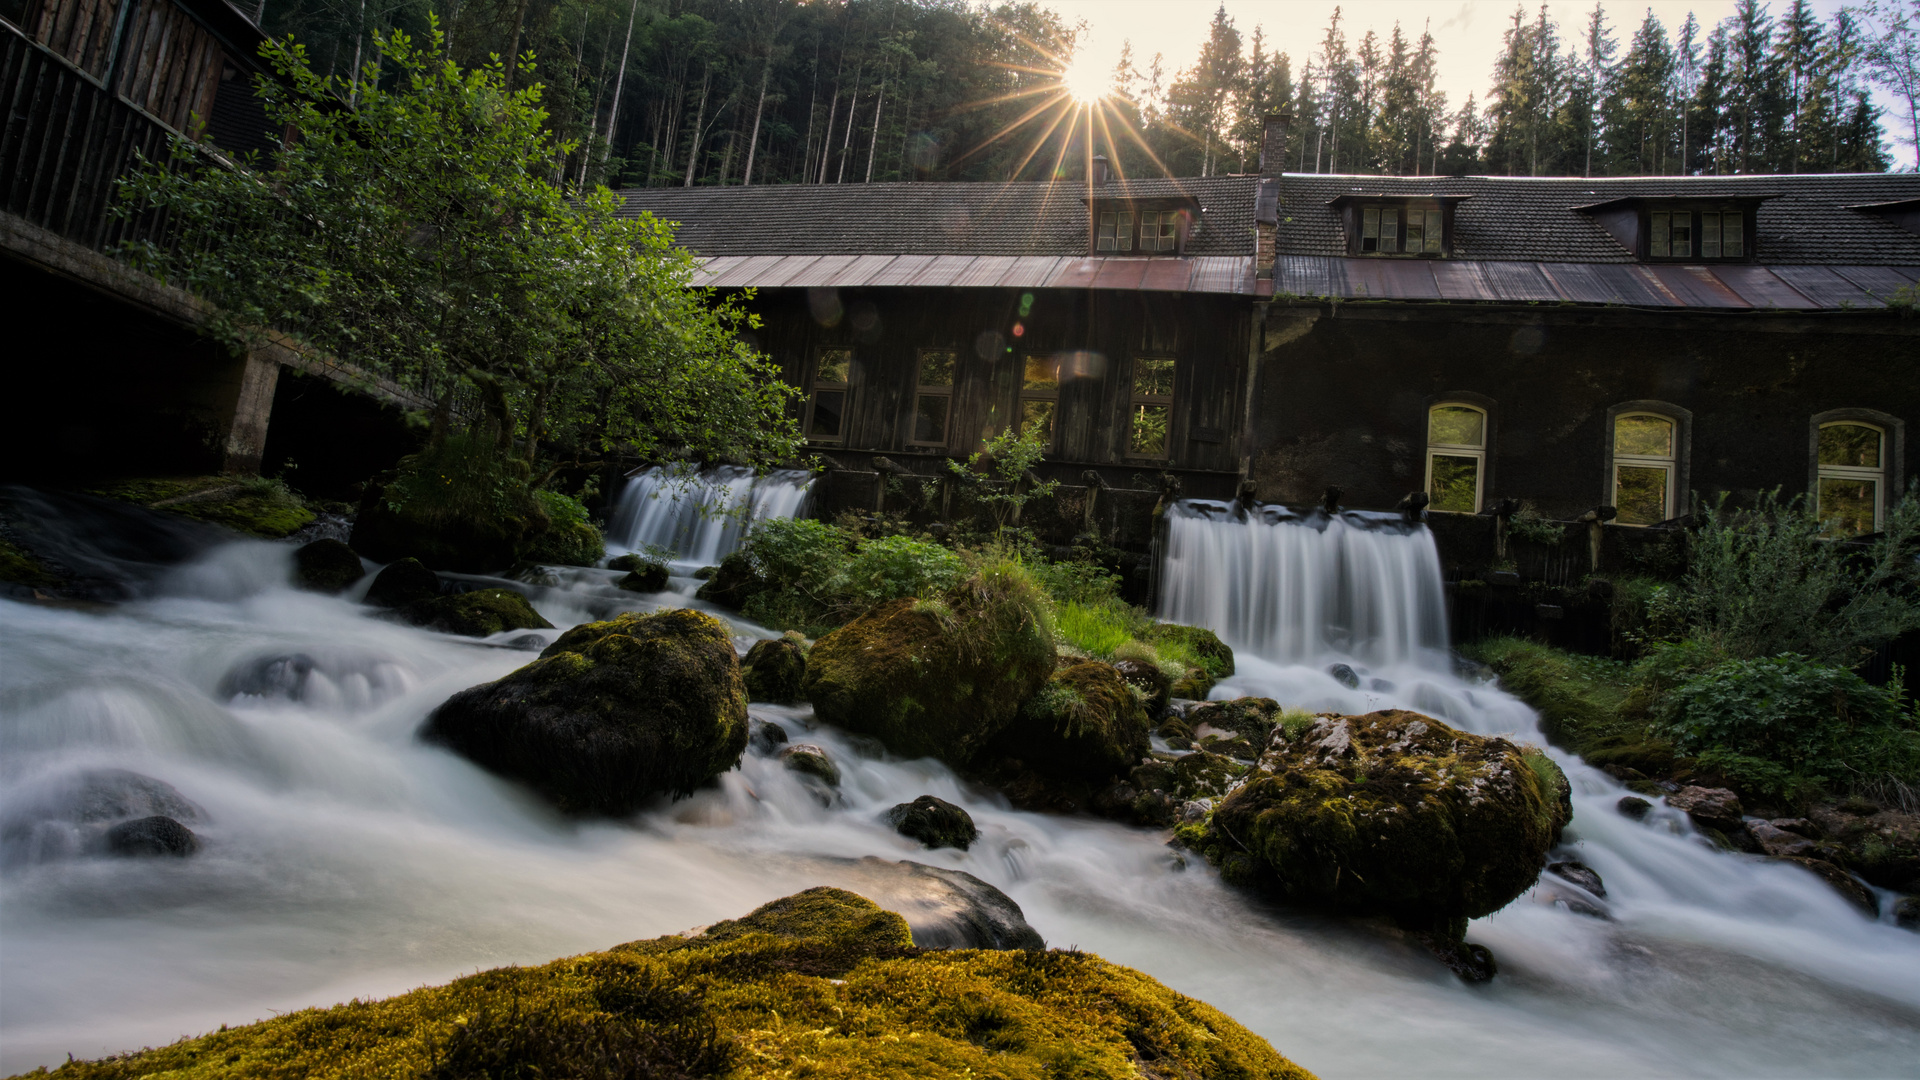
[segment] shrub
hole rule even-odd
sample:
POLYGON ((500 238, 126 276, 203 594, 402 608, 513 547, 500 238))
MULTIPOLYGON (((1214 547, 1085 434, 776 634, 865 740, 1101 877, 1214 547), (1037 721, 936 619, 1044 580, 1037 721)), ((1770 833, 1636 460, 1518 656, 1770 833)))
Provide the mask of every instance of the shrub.
POLYGON ((940 545, 903 536, 893 536, 865 541, 845 564, 838 600, 841 607, 851 607, 863 611, 883 601, 903 597, 933 597, 947 592, 966 575, 966 566, 959 556, 940 545))
POLYGON ((605 542, 600 530, 590 521, 585 505, 577 499, 556 491, 542 490, 533 493, 550 522, 549 528, 534 539, 523 552, 523 558, 533 562, 581 566, 592 566, 605 556, 605 542))
POLYGON ((1738 658, 1749 659, 1793 652, 1828 663, 1857 664, 1876 646, 1920 624, 1920 500, 1911 489, 1888 513, 1885 530, 1865 546, 1835 544, 1802 496, 1783 501, 1765 492, 1751 511, 1729 512, 1723 502, 1709 513, 1690 543, 1690 564, 1686 579, 1690 633, 1738 658))
POLYGON ((1522 503, 1521 508, 1508 519, 1508 536, 1512 539, 1550 547, 1559 545, 1565 537, 1565 525, 1541 514, 1534 504, 1529 501, 1522 503))

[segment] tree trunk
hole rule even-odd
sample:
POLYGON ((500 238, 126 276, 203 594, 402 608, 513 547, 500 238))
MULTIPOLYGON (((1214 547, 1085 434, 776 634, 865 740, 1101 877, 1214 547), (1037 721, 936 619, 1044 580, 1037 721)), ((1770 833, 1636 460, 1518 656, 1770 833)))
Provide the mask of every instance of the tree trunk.
POLYGON ((826 130, 822 138, 821 161, 818 176, 818 183, 826 184, 829 164, 831 157, 831 134, 837 114, 838 87, 837 86, 830 102, 829 113, 826 130))
POLYGON ((886 86, 884 79, 879 90, 876 106, 873 129, 870 140, 869 154, 865 182, 871 183, 873 177, 875 154, 884 103, 884 95, 886 86))
POLYGON ((772 47, 770 43, 766 61, 748 148, 743 176, 743 186, 751 186, 759 134, 772 64, 772 47))
POLYGON ((620 66, 616 78, 605 140, 606 151, 602 156, 603 165, 611 153, 611 148, 617 133, 617 121, 621 107, 625 76, 628 63, 632 31, 637 12, 638 0, 633 0, 621 56, 620 66))
POLYGON ((840 157, 839 166, 836 176, 835 183, 843 183, 846 170, 846 164, 857 113, 858 91, 857 86, 858 76, 856 76, 856 88, 850 106, 848 121, 840 157))
POLYGON ((703 69, 703 82, 700 100, 692 133, 692 141, 683 186, 688 188, 692 185, 698 160, 704 119, 704 111, 710 87, 711 66, 703 69))
POLYGON ((505 74, 505 85, 508 90, 512 89, 514 79, 516 74, 524 23, 530 0, 520 0, 516 12, 512 37, 512 46, 506 59, 505 74))

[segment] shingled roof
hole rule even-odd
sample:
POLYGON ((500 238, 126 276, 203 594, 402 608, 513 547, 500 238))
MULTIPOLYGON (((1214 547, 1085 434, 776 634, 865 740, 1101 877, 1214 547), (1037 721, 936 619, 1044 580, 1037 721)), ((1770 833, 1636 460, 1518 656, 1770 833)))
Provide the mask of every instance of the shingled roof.
MULTIPOLYGON (((1085 181, 993 183, 896 183, 625 189, 622 216, 636 216, 644 210, 679 224, 679 243, 704 256, 793 255, 906 255, 1083 256, 1088 245, 1085 181)), ((1186 250, 1189 256, 1251 256, 1254 251, 1253 219, 1256 176, 1115 180, 1098 189, 1101 197, 1138 198, 1192 197, 1202 206, 1201 225, 1190 235, 1186 250)))
POLYGON ((1288 174, 1282 179, 1278 248, 1284 256, 1345 256, 1347 245, 1340 220, 1330 203, 1340 195, 1468 196, 1456 210, 1451 258, 1462 260, 1568 263, 1632 263, 1637 260, 1590 216, 1573 208, 1625 197, 1740 195, 1775 195, 1756 209, 1756 261, 1762 265, 1920 266, 1920 237, 1875 214, 1845 207, 1920 198, 1920 175, 1907 173, 1628 178, 1388 177, 1353 175, 1288 174))

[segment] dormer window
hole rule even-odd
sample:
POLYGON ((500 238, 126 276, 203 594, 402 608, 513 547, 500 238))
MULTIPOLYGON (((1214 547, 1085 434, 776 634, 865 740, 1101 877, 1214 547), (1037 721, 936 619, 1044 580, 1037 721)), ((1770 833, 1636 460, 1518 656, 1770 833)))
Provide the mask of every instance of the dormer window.
POLYGON ((1590 216, 1624 248, 1642 261, 1663 262, 1750 261, 1755 256, 1756 230, 1755 216, 1761 202, 1778 196, 1771 194, 1726 193, 1693 195, 1634 196, 1571 208, 1590 216))
POLYGON ((1745 214, 1739 209, 1706 209, 1702 210, 1654 210, 1649 212, 1648 248, 1647 257, 1653 259, 1712 259, 1745 257, 1745 214))
POLYGON ((1346 226, 1350 253, 1356 255, 1433 257, 1450 253, 1453 207, 1464 197, 1446 196, 1389 199, 1381 196, 1347 195, 1335 199, 1332 204, 1341 215, 1346 226))
MULTIPOLYGON (((1122 202, 1127 208, 1100 209, 1096 214, 1093 248, 1094 254, 1177 254, 1183 250, 1185 238, 1198 228, 1199 214, 1191 207, 1153 207, 1122 202)), ((1114 204, 1100 199, 1110 207, 1114 204)))

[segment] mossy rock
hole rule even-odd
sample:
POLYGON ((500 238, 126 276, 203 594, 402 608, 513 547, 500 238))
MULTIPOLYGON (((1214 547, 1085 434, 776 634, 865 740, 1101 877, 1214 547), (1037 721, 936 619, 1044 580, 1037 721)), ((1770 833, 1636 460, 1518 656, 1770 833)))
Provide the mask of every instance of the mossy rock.
POLYGON ((816 778, 831 787, 837 787, 842 777, 837 766, 823 748, 813 744, 798 743, 786 746, 777 753, 782 764, 787 770, 816 778))
POLYGON ((1138 1080, 1143 1076, 1197 1080, 1312 1080, 1310 1075, 1229 1017, 1140 973, 1077 951, 924 950, 915 947, 904 919, 853 893, 816 887, 690 936, 668 936, 529 967, 499 968, 384 1000, 305 1010, 105 1061, 66 1063, 56 1075, 82 1080, 164 1075, 188 1080, 301 1076, 315 1080, 379 1077, 807 1076, 830 1080, 882 1077, 1005 1077, 1011 1080, 1138 1080))
POLYGON ((804 637, 793 631, 779 638, 756 641, 742 661, 742 675, 751 701, 781 704, 795 704, 802 700, 807 651, 804 637))
POLYGON ((679 608, 650 615, 624 614, 611 621, 583 624, 566 631, 533 662, 499 680, 458 692, 429 717, 421 733, 499 774, 520 779, 567 812, 617 815, 633 812, 658 794, 685 794, 737 762, 749 738, 746 698, 729 632, 719 620, 700 612, 679 608))
POLYGON ((324 538, 304 545, 295 552, 294 557, 296 583, 303 589, 328 594, 338 594, 366 575, 360 557, 346 544, 336 539, 324 538))
POLYGON ((948 847, 967 850, 980 833, 967 810, 931 795, 923 795, 908 803, 897 804, 886 813, 886 821, 900 834, 920 842, 929 849, 948 847))
POLYGON ((552 523, 523 546, 517 556, 523 560, 543 564, 577 566, 593 566, 605 555, 605 541, 599 529, 589 522, 576 522, 552 523))
POLYGON ((441 584, 437 575, 417 559, 407 557, 396 561, 383 568, 370 585, 364 599, 368 604, 380 607, 399 609, 435 599, 441 595, 441 584))
POLYGON ((1205 701, 1216 681, 1201 668, 1192 668, 1184 676, 1173 682, 1170 688, 1170 697, 1176 699, 1199 701, 1205 701))
POLYGON ((1124 775, 1148 750, 1149 720, 1138 695, 1114 666, 1089 660, 1057 670, 1040 690, 1022 706, 1018 718, 989 743, 988 753, 1018 760, 1046 778, 1092 782, 1124 775))
POLYGON ((1184 719, 1192 732, 1191 737, 1199 747, 1238 758, 1251 759, 1262 753, 1279 722, 1281 708, 1275 700, 1266 698, 1245 697, 1219 702, 1207 702, 1189 709, 1184 719))
POLYGON ((224 526, 247 535, 268 539, 283 539, 316 520, 300 496, 279 481, 219 475, 128 479, 94 489, 92 493, 224 526))
POLYGON ((1193 659, 1198 667, 1214 680, 1227 678, 1236 673, 1232 649, 1224 644, 1213 631, 1204 628, 1168 623, 1155 624, 1148 636, 1149 642, 1158 645, 1165 642, 1193 659))
POLYGON ((400 611, 404 618, 417 625, 463 636, 484 637, 512 630, 552 629, 553 625, 537 613, 525 597, 508 589, 493 588, 446 596, 440 596, 410 604, 400 611))
POLYGON ((0 582, 10 583, 38 588, 53 588, 62 584, 62 578, 49 569, 29 552, 0 536, 0 582))
POLYGON ((1298 734, 1277 733, 1256 777, 1228 797, 1213 816, 1213 831, 1252 857, 1252 876, 1290 899, 1353 915, 1386 915, 1408 928, 1458 941, 1467 920, 1497 911, 1532 885, 1570 812, 1561 775, 1551 762, 1506 740, 1474 736, 1418 713, 1390 710, 1359 716, 1325 715, 1298 734))
POLYGON ((932 756, 956 764, 965 762, 1015 719, 1021 704, 1042 688, 1055 666, 1055 651, 1043 594, 1017 571, 998 567, 976 575, 943 600, 896 599, 884 603, 818 640, 807 657, 804 690, 820 719, 849 730, 878 737, 891 751, 909 757, 932 756))
POLYGON ((665 563, 635 554, 626 554, 610 560, 608 564, 609 569, 627 572, 616 583, 619 588, 630 591, 653 593, 665 591, 670 584, 670 569, 665 563))
POLYGON ((719 565, 713 569, 696 593, 697 598, 739 610, 755 595, 768 589, 769 585, 758 574, 745 554, 736 551, 724 557, 719 565))
POLYGON ((376 561, 391 562, 411 555, 433 569, 472 572, 497 571, 514 565, 551 526, 551 519, 527 484, 527 463, 505 457, 488 440, 465 436, 454 436, 402 459, 393 470, 367 483, 350 541, 355 550, 376 561))
POLYGON ((1149 717, 1160 716, 1166 708, 1171 695, 1172 681, 1158 666, 1145 660, 1135 659, 1123 659, 1114 663, 1114 667, 1128 684, 1140 692, 1143 698, 1143 704, 1149 717))

